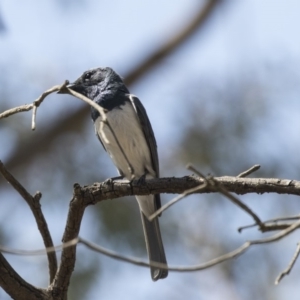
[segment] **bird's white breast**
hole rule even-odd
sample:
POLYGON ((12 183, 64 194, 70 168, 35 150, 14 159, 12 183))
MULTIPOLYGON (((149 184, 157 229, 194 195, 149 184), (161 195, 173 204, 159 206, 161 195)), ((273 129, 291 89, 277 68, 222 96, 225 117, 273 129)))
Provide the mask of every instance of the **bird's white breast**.
POLYGON ((150 177, 157 177, 152 167, 150 152, 147 144, 136 113, 131 103, 127 102, 119 108, 115 108, 107 112, 107 119, 110 126, 112 128, 120 146, 118 144, 109 127, 101 121, 101 116, 95 122, 95 129, 102 142, 103 142, 104 146, 111 157, 115 165, 129 181, 133 176, 138 178, 145 174, 147 169, 150 177), (133 170, 134 174, 130 174, 129 166, 127 161, 128 160, 133 170), (127 160, 126 159, 120 148, 121 147, 127 158, 127 160))

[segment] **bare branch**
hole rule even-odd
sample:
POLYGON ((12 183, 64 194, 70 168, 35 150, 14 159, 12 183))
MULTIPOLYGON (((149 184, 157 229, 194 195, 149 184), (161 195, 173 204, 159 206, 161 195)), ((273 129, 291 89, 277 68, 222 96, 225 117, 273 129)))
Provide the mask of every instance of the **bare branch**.
MULTIPOLYGON (((263 227, 261 227, 258 229, 262 232, 266 232, 273 231, 283 230, 289 227, 292 223, 286 223, 270 225, 266 224, 266 222, 263 222, 263 227)), ((259 224, 254 224, 252 225, 242 226, 238 228, 238 232, 242 232, 245 229, 251 228, 252 227, 259 226, 259 224)))
POLYGON ((9 117, 10 116, 17 113, 29 111, 33 108, 33 104, 28 104, 24 105, 10 109, 5 111, 0 114, 0 119, 9 117))
POLYGON ((284 276, 289 275, 289 274, 293 267, 295 263, 299 256, 300 252, 300 243, 298 243, 297 246, 295 253, 291 261, 286 269, 277 277, 275 281, 275 285, 278 285, 284 276))
POLYGON ((76 238, 72 240, 62 244, 51 247, 48 247, 44 249, 31 250, 15 249, 10 248, 3 246, 0 245, 0 252, 13 255, 26 256, 44 255, 48 253, 59 251, 64 249, 75 245, 78 244, 78 238, 76 238))
POLYGON ((33 106, 32 123, 32 130, 35 130, 35 121, 37 109, 39 106, 43 101, 46 97, 52 93, 60 90, 68 84, 68 83, 67 79, 62 85, 58 85, 54 86, 43 93, 39 98, 34 101, 33 106))
POLYGON ((263 223, 257 215, 245 204, 240 200, 225 189, 220 185, 216 184, 216 183, 213 178, 212 179, 208 180, 213 182, 217 185, 215 185, 218 191, 225 196, 235 204, 238 206, 252 217, 261 229, 265 226, 264 225, 263 223))
POLYGON ((142 260, 128 257, 121 255, 90 242, 83 239, 79 237, 79 243, 83 244, 92 250, 103 254, 110 257, 137 265, 147 267, 153 266, 156 267, 168 269, 170 271, 183 272, 187 272, 203 270, 211 267, 226 261, 237 257, 248 250, 252 245, 258 245, 270 243, 277 241, 287 236, 300 227, 300 221, 298 221, 285 230, 282 231, 274 235, 264 239, 254 240, 246 242, 238 248, 226 254, 220 256, 205 263, 192 266, 176 266, 172 267, 170 266, 166 267, 165 265, 154 262, 148 263, 142 260))
MULTIPOLYGON (((207 184, 214 188, 229 199, 235 204, 250 215, 252 216, 252 217, 258 225, 259 226, 261 230, 264 226, 263 222, 261 222, 260 218, 246 205, 236 197, 230 193, 224 188, 216 181, 214 179, 212 176, 204 177, 204 175, 198 170, 193 166, 190 164, 188 164, 187 168, 192 171, 199 175, 207 184)), ((241 174, 249 174, 250 170, 257 169, 258 164, 254 166, 241 174)), ((241 173, 238 177, 240 177, 241 173)))
MULTIPOLYGON (((186 190, 198 187, 199 185, 204 184, 205 180, 201 178, 193 176, 185 176, 180 178, 171 177, 150 179, 146 179, 144 183, 140 183, 137 179, 130 182, 124 180, 120 181, 114 181, 113 185, 108 182, 96 183, 81 188, 84 196, 89 204, 94 204, 101 201, 132 195, 143 195, 169 193, 170 194, 183 194, 186 190)), ((300 195, 300 181, 286 179, 266 178, 242 178, 226 176, 221 177, 214 177, 214 181, 218 184, 222 185, 227 191, 241 195, 251 193, 255 193, 259 194, 266 193, 288 194, 293 195, 300 195)), ((212 193, 219 192, 215 186, 207 185, 206 187, 196 191, 195 193, 212 193)))
MULTIPOLYGON (((281 223, 283 222, 299 220, 300 218, 299 214, 295 216, 283 217, 282 217, 270 219, 263 222, 264 223, 264 227, 262 231, 263 232, 276 230, 280 230, 288 228, 291 224, 291 222, 287 223, 281 223), (274 224, 270 224, 270 225, 267 223, 276 223, 274 224)), ((238 228, 238 231, 241 232, 242 230, 258 226, 259 225, 255 223, 253 224, 252 224, 244 226, 238 228)))
POLYGON ((32 130, 35 130, 35 120, 37 107, 39 106, 48 95, 59 90, 68 83, 66 82, 62 85, 56 85, 42 93, 42 95, 38 98, 31 104, 27 104, 17 107, 10 109, 0 114, 0 119, 5 118, 17 113, 29 111, 33 109, 32 124, 32 130))
POLYGON ((32 299, 33 300, 48 299, 46 291, 35 287, 26 282, 12 267, 0 252, 0 286, 4 289, 6 293, 10 295, 13 299, 24 300, 32 299))
MULTIPOLYGON (((70 203, 68 215, 63 238, 63 243, 66 243, 75 239, 78 237, 81 223, 85 208, 86 208, 87 204, 83 195, 81 187, 77 184, 74 184, 73 198, 70 203)), ((61 263, 54 279, 49 289, 54 291, 60 295, 61 299, 66 299, 71 276, 75 266, 76 256, 76 245, 74 245, 63 249, 61 257, 61 263)))
MULTIPOLYGON (((41 193, 37 192, 37 193, 33 198, 29 193, 11 173, 6 169, 0 160, 0 172, 3 176, 14 188, 22 197, 26 201, 30 208, 34 216, 39 230, 43 239, 44 244, 46 248, 53 247, 53 243, 51 235, 46 221, 42 211, 40 203, 41 193)), ((52 253, 48 253, 48 263, 50 279, 51 283, 54 278, 55 274, 57 270, 57 262, 56 255, 53 251, 52 253)))
MULTIPOLYGON (((141 266, 148 267, 152 266, 167 269, 171 271, 184 272, 197 271, 209 268, 216 265, 228 260, 235 258, 245 252, 249 248, 254 245, 258 245, 270 243, 277 241, 287 236, 293 232, 300 227, 300 221, 293 224, 286 229, 272 236, 262 239, 248 241, 236 249, 226 254, 220 256, 205 263, 192 266, 173 266, 175 267, 167 266, 154 262, 149 263, 140 259, 124 256, 112 251, 79 237, 61 245, 47 249, 47 253, 49 251, 54 251, 60 249, 68 250, 78 243, 80 243, 86 246, 90 249, 94 251, 98 252, 115 259, 127 262, 137 265, 141 266)), ((44 250, 25 251, 21 250, 13 250, 11 249, 7 252, 12 254, 29 255, 37 255, 44 254, 46 251, 44 250)), ((288 270, 284 271, 282 277, 290 272, 295 262, 299 255, 300 251, 300 244, 298 244, 297 250, 293 258, 291 263, 288 268, 288 270)))
POLYGON ((208 183, 205 175, 204 175, 190 163, 188 163, 186 167, 186 168, 192 172, 196 173, 196 174, 206 182, 208 183))
MULTIPOLYGON (((116 143, 125 159, 128 166, 129 173, 134 177, 134 171, 132 167, 126 154, 121 146, 117 137, 113 129, 109 123, 107 119, 106 113, 104 108, 103 108, 93 101, 85 96, 70 89, 66 86, 70 81, 66 80, 62 85, 56 85, 44 92, 43 92, 41 96, 30 105, 25 105, 11 109, 5 112, 0 115, 0 119, 22 111, 27 111, 33 109, 32 118, 32 130, 35 130, 36 126, 36 121, 35 123, 37 109, 39 106, 47 96, 54 92, 57 92, 63 94, 69 94, 85 102, 98 111, 101 116, 101 122, 106 124, 112 134, 114 138, 116 143)), ((105 135, 103 129, 102 132, 105 139, 109 142, 105 135)))
POLYGON ((265 223, 275 223, 285 221, 293 221, 298 220, 300 219, 300 215, 296 215, 294 216, 282 217, 270 219, 264 222, 265 223))
POLYGON ((246 177, 259 169, 260 169, 260 165, 257 164, 253 166, 247 170, 239 174, 237 177, 242 178, 242 177, 246 177))
POLYGON ((197 192, 203 189, 207 186, 207 184, 206 182, 196 187, 189 189, 185 191, 180 195, 174 198, 164 205, 148 218, 150 222, 151 221, 160 215, 160 214, 171 206, 184 198, 189 195, 197 192))

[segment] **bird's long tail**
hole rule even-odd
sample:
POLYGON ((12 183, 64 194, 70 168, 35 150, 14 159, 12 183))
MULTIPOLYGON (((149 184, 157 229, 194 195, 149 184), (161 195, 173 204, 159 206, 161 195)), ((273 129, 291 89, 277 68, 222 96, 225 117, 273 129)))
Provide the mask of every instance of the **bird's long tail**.
MULTIPOLYGON (((150 263, 155 262, 167 265, 167 263, 164 249, 161 235, 160 230, 158 218, 156 218, 150 222, 141 209, 141 214, 144 233, 146 244, 148 254, 150 263)), ((151 276, 153 281, 160 279, 166 278, 168 274, 168 270, 153 266, 149 269, 151 269, 151 276)), ((141 198, 146 196, 139 196, 139 204, 140 202, 141 198)), ((153 196, 152 197, 151 201, 154 201, 153 196)), ((145 200, 148 201, 150 200, 145 200)))

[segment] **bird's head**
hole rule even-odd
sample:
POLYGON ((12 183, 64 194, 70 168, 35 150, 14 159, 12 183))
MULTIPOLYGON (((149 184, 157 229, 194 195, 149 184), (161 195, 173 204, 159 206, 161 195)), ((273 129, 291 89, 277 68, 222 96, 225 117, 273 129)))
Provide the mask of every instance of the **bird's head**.
POLYGON ((120 76, 112 69, 108 67, 103 68, 97 68, 85 71, 76 81, 68 86, 71 89, 82 94, 91 99, 94 99, 98 95, 107 91, 114 90, 124 89, 124 92, 127 92, 127 89, 124 84, 120 76))

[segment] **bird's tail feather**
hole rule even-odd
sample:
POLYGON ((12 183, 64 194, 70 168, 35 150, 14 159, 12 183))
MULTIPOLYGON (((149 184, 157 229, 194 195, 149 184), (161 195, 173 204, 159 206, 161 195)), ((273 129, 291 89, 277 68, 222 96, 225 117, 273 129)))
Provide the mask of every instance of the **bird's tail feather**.
MULTIPOLYGON (((145 240, 150 263, 153 262, 161 263, 167 265, 166 257, 165 254, 162 240, 160 230, 158 218, 155 218, 151 223, 141 210, 141 214, 144 232, 145 240)), ((153 281, 160 279, 166 278, 168 274, 168 270, 164 269, 161 269, 157 267, 151 267, 151 276, 153 281)))

